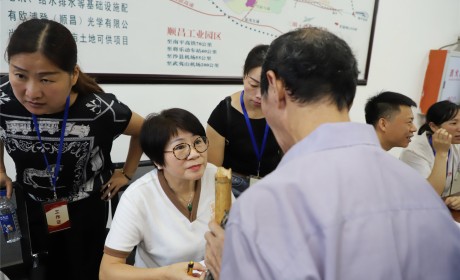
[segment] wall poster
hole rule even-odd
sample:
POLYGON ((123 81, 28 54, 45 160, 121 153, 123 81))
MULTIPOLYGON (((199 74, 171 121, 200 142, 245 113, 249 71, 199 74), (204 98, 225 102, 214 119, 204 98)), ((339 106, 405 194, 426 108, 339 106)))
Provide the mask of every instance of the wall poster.
MULTIPOLYGON (((79 48, 79 64, 84 72, 92 74, 102 83, 240 83, 244 59, 251 48, 258 44, 268 44, 283 33, 303 26, 315 26, 325 28, 347 41, 357 57, 360 72, 359 83, 366 84, 369 67, 378 0, 369 1, 357 0, 99 0, 0 0, 0 17, 1 31, 0 42, 1 52, 4 53, 9 37, 19 23, 30 18, 47 18, 60 22, 72 31, 79 48)), ((0 74, 6 74, 9 69, 5 59, 0 60, 0 74)))

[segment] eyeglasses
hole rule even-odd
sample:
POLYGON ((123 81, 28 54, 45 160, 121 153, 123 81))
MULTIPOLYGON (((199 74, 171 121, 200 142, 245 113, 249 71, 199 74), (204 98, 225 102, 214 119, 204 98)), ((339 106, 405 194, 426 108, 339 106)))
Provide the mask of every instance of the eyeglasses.
MULTIPOLYGON (((187 143, 180 143, 173 147, 172 151, 165 151, 165 153, 168 153, 172 152, 175 157, 179 160, 183 160, 187 158, 190 155, 191 151, 191 145, 187 143)), ((207 137, 204 136, 200 136, 193 141, 192 145, 195 150, 199 153, 203 153, 208 149, 209 143, 207 137)))

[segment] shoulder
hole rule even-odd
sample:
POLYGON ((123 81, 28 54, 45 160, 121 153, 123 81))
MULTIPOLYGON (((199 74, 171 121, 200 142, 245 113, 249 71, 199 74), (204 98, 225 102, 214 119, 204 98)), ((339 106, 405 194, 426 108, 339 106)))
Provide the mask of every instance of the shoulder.
POLYGON ((202 177, 202 182, 212 182, 214 185, 215 175, 217 171, 217 167, 213 164, 211 163, 207 163, 205 171, 202 177))
POLYGON ((220 130, 220 126, 226 123, 227 117, 228 108, 227 107, 227 101, 226 99, 230 97, 226 97, 225 99, 221 100, 211 113, 211 114, 208 119, 208 124, 211 126, 215 129, 220 130))
POLYGON ((402 150, 400 158, 403 159, 409 154, 413 155, 417 155, 429 158, 433 157, 434 159, 434 155, 431 147, 428 141, 426 134, 425 133, 423 134, 414 136, 412 141, 407 148, 406 148, 402 150))
POLYGON ((122 196, 134 201, 139 201, 147 199, 152 195, 154 195, 161 186, 159 185, 157 169, 153 169, 145 174, 143 176, 131 183, 122 196))
POLYGON ((218 103, 213 112, 213 113, 218 110, 219 111, 225 110, 227 106, 227 98, 229 98, 229 96, 225 98, 218 103))
POLYGON ((0 105, 3 104, 4 104, 10 100, 12 96, 13 98, 14 96, 13 91, 11 85, 9 81, 8 76, 4 76, 0 78, 0 105))

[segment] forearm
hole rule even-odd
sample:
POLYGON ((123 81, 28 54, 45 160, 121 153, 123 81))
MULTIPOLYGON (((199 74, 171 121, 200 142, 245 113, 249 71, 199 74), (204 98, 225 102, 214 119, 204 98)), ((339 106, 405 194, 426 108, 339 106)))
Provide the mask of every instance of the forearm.
POLYGON ((165 279, 164 268, 141 268, 132 266, 127 264, 119 263, 104 263, 104 258, 101 266, 99 275, 99 279, 103 280, 106 279, 114 280, 149 279, 165 279))
POLYGON ((0 141, 0 172, 6 173, 6 168, 4 162, 4 145, 2 141, 0 141))
POLYGON ((435 157, 435 159, 432 170, 428 178, 427 179, 432 186, 439 195, 442 195, 443 192, 445 187, 446 181, 446 170, 447 166, 446 166, 448 154, 446 153, 437 153, 435 157))
POLYGON ((143 152, 140 146, 139 140, 139 136, 131 136, 128 152, 128 153, 123 169, 124 172, 128 177, 133 178, 134 175, 138 166, 139 162, 143 152))
POLYGON ((141 148, 139 140, 141 128, 144 120, 141 116, 133 112, 130 122, 124 133, 126 135, 132 136, 131 137, 128 152, 123 169, 124 173, 129 177, 132 178, 138 166, 141 157, 143 152, 141 148))

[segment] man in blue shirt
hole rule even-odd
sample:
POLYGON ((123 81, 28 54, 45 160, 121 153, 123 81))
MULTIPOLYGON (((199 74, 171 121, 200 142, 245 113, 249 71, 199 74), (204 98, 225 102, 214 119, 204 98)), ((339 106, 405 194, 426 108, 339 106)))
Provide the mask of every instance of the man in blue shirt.
POLYGON ((341 39, 327 31, 315 28, 304 28, 284 34, 272 42, 262 69, 261 89, 262 93, 262 109, 285 155, 276 170, 246 191, 233 205, 226 230, 220 279, 393 279, 460 279, 460 232, 446 207, 427 182, 414 170, 383 150, 372 126, 350 122, 349 111, 355 95, 358 73, 356 60, 349 46, 341 39))

